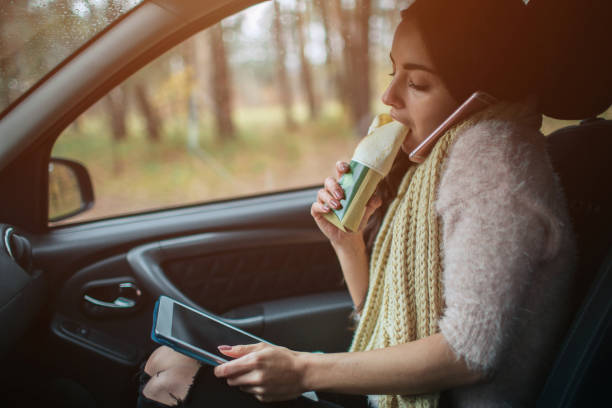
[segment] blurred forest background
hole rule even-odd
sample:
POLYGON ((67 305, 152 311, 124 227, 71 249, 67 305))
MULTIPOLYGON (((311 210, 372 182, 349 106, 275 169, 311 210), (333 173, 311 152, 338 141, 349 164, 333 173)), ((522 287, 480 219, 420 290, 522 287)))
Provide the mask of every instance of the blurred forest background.
MULTIPOLYGON (((387 111, 378 100, 388 82, 391 65, 388 57, 394 29, 399 22, 399 11, 411 2, 404 0, 273 0, 259 4, 206 29, 175 47, 132 76, 78 118, 59 138, 52 156, 75 159, 87 166, 93 180, 97 204, 79 220, 316 185, 334 172, 334 164, 338 159, 348 160, 359 138, 365 133, 374 113, 387 111)), ((0 6, 0 110, 5 108, 73 51, 140 2, 127 0, 17 0, 2 2, 0 6)), ((546 133, 566 124, 546 119, 543 128, 546 133)))

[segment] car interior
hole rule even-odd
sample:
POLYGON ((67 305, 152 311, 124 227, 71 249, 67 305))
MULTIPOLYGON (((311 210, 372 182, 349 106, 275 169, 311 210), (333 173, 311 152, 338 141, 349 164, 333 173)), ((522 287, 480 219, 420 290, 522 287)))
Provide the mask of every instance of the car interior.
MULTIPOLYGON (((16 406, 135 407, 138 368, 156 346, 150 337, 154 301, 163 294, 208 312, 269 341, 298 350, 332 352, 347 350, 352 334, 349 317, 352 306, 335 253, 310 216, 310 207, 318 187, 198 204, 49 228, 49 166, 62 160, 50 156, 57 136, 80 114, 145 64, 195 33, 262 0, 150 0, 142 3, 98 34, 0 114, 0 326, 1 396, 16 406)), ((578 244, 579 262, 573 300, 575 315, 537 402, 540 407, 594 406, 608 400, 612 352, 612 192, 607 178, 612 172, 612 120, 585 116, 580 125, 567 126, 547 136, 551 160, 564 188, 578 244)), ((76 176, 85 211, 95 200, 87 168, 68 162, 76 176)), ((612 92, 608 86, 607 109, 612 92)))

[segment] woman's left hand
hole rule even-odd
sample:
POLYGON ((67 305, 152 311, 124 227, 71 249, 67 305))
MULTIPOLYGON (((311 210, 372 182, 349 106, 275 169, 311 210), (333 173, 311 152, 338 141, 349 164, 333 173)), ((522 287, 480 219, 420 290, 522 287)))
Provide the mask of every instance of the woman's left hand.
POLYGON ((263 343, 234 346, 220 346, 219 350, 224 354, 236 359, 218 366, 214 370, 215 375, 220 378, 226 378, 229 386, 239 386, 242 391, 253 394, 261 402, 283 401, 298 398, 305 390, 303 386, 304 369, 305 365, 301 357, 304 353, 295 352, 286 348, 263 343))

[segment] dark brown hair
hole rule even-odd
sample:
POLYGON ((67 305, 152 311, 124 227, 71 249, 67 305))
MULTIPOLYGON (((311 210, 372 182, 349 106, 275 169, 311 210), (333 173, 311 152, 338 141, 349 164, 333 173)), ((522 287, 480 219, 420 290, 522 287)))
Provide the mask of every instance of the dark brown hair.
MULTIPOLYGON (((545 0, 531 1, 526 7, 521 0, 417 0, 411 6, 401 12, 402 19, 413 18, 423 35, 426 45, 443 80, 456 100, 461 102, 476 90, 484 90, 503 100, 519 100, 530 94, 537 94, 543 114, 562 119, 581 119, 596 115, 609 107, 612 99, 612 61, 603 49, 598 50, 598 43, 608 38, 610 30, 608 20, 612 7, 610 0, 598 0, 588 7, 576 0, 545 0)), ((400 151, 388 176, 380 182, 377 190, 384 202, 371 217, 364 231, 368 255, 372 252, 374 242, 389 206, 396 196, 399 185, 411 163, 404 152, 400 151)))
POLYGON ((522 101, 528 96, 537 95, 540 111, 546 115, 561 119, 583 119, 597 115, 609 107, 612 100, 612 60, 606 51, 605 43, 611 33, 609 21, 612 5, 611 0, 594 0, 587 6, 581 0, 532 0, 526 6, 522 0, 416 0, 410 7, 402 11, 402 19, 410 18, 417 24, 438 73, 455 99, 460 103, 477 90, 488 92, 499 99, 509 101, 522 101))

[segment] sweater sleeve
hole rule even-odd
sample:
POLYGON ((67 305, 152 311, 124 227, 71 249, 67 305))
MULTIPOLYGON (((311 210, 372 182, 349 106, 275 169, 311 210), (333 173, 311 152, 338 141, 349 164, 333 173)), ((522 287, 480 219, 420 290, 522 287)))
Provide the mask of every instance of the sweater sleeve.
POLYGON ((442 221, 443 245, 445 311, 439 323, 440 330, 458 358, 463 358, 470 368, 487 373, 494 372, 501 356, 513 335, 527 287, 536 277, 539 264, 558 251, 560 241, 553 212, 547 205, 549 201, 547 184, 553 176, 542 148, 538 146, 537 137, 531 132, 533 139, 525 139, 514 129, 485 123, 479 125, 459 137, 452 149, 441 181, 436 206, 442 221))

